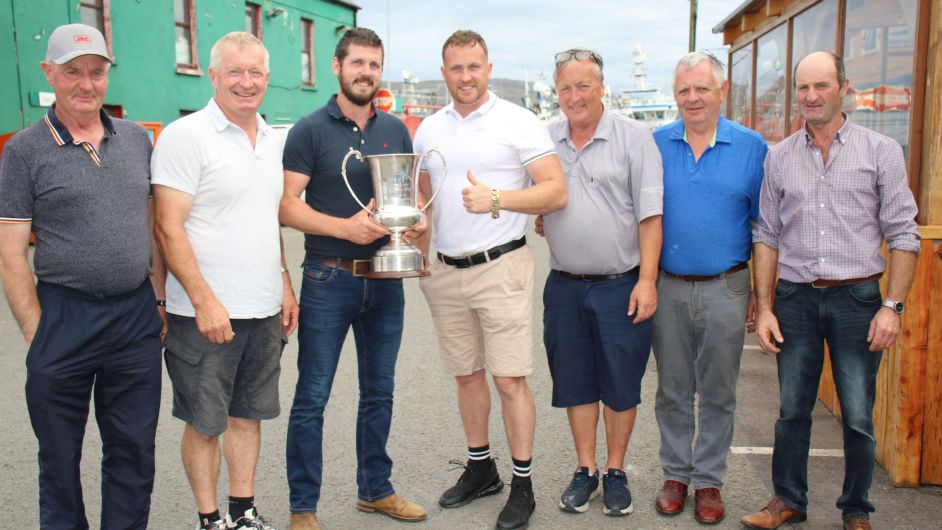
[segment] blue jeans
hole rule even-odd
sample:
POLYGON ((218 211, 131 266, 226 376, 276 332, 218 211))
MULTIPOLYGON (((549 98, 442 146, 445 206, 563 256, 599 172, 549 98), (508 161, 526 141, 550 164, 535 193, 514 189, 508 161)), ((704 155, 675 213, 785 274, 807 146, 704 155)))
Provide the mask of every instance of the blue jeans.
POLYGON ((655 401, 655 415, 660 431, 660 447, 659 458, 664 479, 681 482, 696 489, 713 487, 721 488, 727 472, 727 458, 733 438, 736 401, 736 390, 745 331, 745 322, 751 285, 748 268, 711 281, 690 282, 660 274, 658 286, 658 307, 654 319, 653 347, 658 373, 658 388, 655 401), (699 395, 699 417, 696 408, 695 395, 699 395))
POLYGON ((776 495, 789 505, 801 511, 807 511, 807 466, 812 424, 811 413, 816 401, 826 340, 832 365, 832 373, 841 407, 845 460, 845 473, 842 494, 835 505, 842 510, 844 520, 854 517, 866 517, 875 510, 868 498, 875 458, 875 442, 872 417, 877 373, 883 352, 870 352, 867 338, 870 322, 881 306, 880 285, 875 281, 850 286, 822 289, 779 279, 775 295, 775 312, 784 340, 777 358, 780 393, 780 416, 776 423, 773 462, 773 482, 776 495))
POLYGON ((317 264, 305 266, 300 298, 298 380, 290 416, 287 438, 287 471, 290 493, 290 508, 293 513, 316 512, 319 499, 323 466, 322 446, 324 415, 345 337, 352 325, 357 351, 360 394, 356 430, 358 497, 370 501, 380 499, 395 493, 389 480, 393 464, 385 449, 391 423, 395 368, 403 327, 404 298, 401 279, 370 280, 333 267, 317 264))

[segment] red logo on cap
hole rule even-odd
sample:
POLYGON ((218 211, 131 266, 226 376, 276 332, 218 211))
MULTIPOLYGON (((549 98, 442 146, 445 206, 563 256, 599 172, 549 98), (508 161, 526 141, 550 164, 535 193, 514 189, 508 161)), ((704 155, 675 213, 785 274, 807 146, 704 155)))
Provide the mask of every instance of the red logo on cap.
POLYGON ((73 39, 75 44, 91 44, 91 37, 87 35, 77 35, 73 39))

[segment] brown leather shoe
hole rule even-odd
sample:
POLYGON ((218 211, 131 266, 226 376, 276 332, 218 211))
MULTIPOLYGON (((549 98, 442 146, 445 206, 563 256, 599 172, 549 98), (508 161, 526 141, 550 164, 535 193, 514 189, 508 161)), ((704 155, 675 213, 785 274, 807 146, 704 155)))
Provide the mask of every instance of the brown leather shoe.
POLYGON ((394 494, 387 497, 374 501, 368 501, 361 499, 357 499, 357 508, 361 511, 370 513, 375 512, 381 512, 395 519, 408 522, 415 522, 427 519, 427 514, 421 506, 401 498, 398 495, 394 494))
POLYGON ((320 527, 316 517, 315 513, 292 513, 290 520, 290 530, 320 530, 320 527))
POLYGON ((747 527, 764 530, 769 530, 777 528, 787 522, 790 524, 804 522, 807 518, 806 512, 802 512, 795 509, 788 505, 777 496, 773 496, 766 506, 761 511, 747 515, 741 518, 741 523, 747 527))
POLYGON ((716 524, 723 520, 725 516, 725 508, 718 488, 704 488, 695 490, 695 519, 702 524, 716 524))
POLYGON ((870 524, 868 518, 856 517, 844 521, 843 526, 843 530, 872 530, 872 526, 870 524))
POLYGON ((658 512, 665 515, 676 515, 683 511, 688 488, 685 484, 672 480, 666 480, 656 497, 655 502, 655 507, 658 512))

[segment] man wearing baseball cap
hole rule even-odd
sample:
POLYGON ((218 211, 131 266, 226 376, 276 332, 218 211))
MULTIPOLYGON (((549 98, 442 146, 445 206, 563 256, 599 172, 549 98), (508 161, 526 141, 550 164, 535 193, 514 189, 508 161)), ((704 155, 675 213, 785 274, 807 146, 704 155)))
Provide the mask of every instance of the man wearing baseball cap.
POLYGON ((103 36, 95 29, 78 23, 57 28, 49 37, 47 52, 41 66, 57 101, 41 120, 15 135, 7 144, 0 163, 0 271, 8 302, 28 346, 26 396, 31 423, 38 442, 40 508, 39 515, 41 528, 87 529, 80 474, 80 457, 91 395, 102 442, 101 528, 146 529, 154 474, 154 443, 160 399, 162 315, 157 308, 163 293, 164 270, 158 254, 152 253, 150 183, 151 140, 140 125, 107 116, 102 110, 111 62, 103 36), (31 230, 35 236, 34 279, 26 255, 31 230))

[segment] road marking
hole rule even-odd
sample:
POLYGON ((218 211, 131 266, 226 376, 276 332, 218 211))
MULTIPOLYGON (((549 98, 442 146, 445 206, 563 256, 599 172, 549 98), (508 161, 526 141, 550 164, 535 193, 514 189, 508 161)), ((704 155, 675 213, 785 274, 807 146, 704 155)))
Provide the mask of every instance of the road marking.
MULTIPOLYGON (((734 454, 759 455, 773 455, 773 447, 732 447, 730 451, 734 454)), ((844 457, 843 449, 811 449, 808 456, 821 457, 844 457)))

